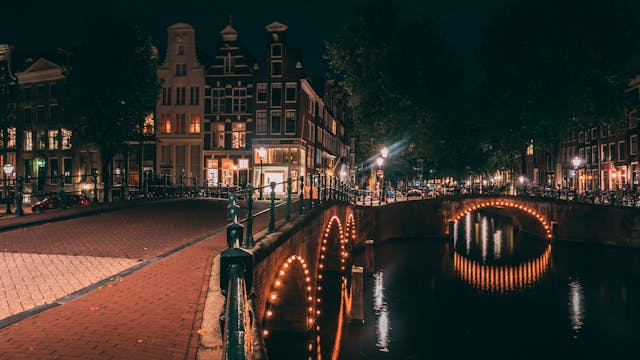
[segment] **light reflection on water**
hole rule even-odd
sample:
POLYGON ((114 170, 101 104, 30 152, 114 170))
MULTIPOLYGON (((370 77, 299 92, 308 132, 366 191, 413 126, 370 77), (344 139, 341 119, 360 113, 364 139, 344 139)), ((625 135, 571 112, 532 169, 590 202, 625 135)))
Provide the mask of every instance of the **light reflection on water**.
POLYGON ((377 339, 376 344, 381 352, 389 352, 389 333, 391 328, 388 308, 385 300, 384 287, 384 272, 381 270, 374 274, 374 308, 377 318, 377 324, 376 331, 377 339))
POLYGON ((569 309, 569 317, 574 334, 575 339, 582 328, 585 315, 584 296, 583 287, 581 283, 578 279, 570 279, 569 285, 569 299, 568 303, 569 309))

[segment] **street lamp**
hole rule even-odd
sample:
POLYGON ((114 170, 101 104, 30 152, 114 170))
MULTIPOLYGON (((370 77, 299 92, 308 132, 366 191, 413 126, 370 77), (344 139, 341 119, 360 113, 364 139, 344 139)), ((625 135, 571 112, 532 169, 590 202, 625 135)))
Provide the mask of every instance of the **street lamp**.
POLYGON ((266 149, 262 146, 257 150, 260 160, 260 174, 259 195, 259 200, 263 200, 263 160, 266 155, 266 149))
POLYGON ((572 163, 574 167, 575 175, 575 185, 576 191, 579 191, 579 184, 578 167, 579 167, 581 163, 581 159, 577 156, 572 159, 572 163))
MULTIPOLYGON (((380 184, 380 202, 383 201, 383 197, 384 177, 384 172, 381 172, 381 174, 380 179, 381 177, 380 184)), ((379 169, 382 170, 382 167, 384 163, 384 158, 382 157, 378 157, 376 161, 379 169)))
POLYGON ((389 152, 388 148, 384 147, 381 151, 382 158, 385 159, 386 159, 389 153, 389 152))
POLYGON ((6 214, 11 214, 11 210, 10 193, 9 182, 11 175, 12 174, 14 170, 14 166, 12 164, 8 163, 3 166, 3 171, 5 175, 6 180, 4 185, 6 190, 6 201, 7 205, 6 210, 6 214))

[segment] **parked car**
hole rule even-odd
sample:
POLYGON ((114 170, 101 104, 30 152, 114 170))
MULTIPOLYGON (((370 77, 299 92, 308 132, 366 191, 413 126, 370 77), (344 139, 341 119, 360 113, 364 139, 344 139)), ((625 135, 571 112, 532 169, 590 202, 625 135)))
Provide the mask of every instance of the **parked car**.
POLYGON ((424 194, 420 190, 416 189, 410 189, 405 195, 407 199, 414 198, 418 198, 422 199, 424 198, 424 194))
MULTIPOLYGON (((31 207, 32 208, 32 212, 37 213, 48 210, 52 209, 59 208, 60 200, 60 194, 56 193, 54 194, 50 194, 44 197, 40 200, 33 203, 31 207)), ((88 205, 92 202, 86 196, 78 194, 66 194, 63 200, 64 204, 63 208, 88 205)))

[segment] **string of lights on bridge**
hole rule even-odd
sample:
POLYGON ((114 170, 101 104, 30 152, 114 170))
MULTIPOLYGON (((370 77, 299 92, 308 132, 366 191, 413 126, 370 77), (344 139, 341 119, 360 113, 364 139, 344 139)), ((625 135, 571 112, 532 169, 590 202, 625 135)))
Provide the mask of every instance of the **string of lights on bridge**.
POLYGON ((538 212, 534 209, 525 205, 516 203, 516 202, 505 200, 492 200, 490 201, 486 201, 475 203, 466 207, 451 218, 451 220, 457 222, 468 213, 486 207, 508 207, 521 210, 533 216, 539 220, 544 229, 546 239, 552 239, 552 232, 550 223, 546 217, 538 212))
POLYGON ((329 238, 333 227, 337 225, 340 249, 340 257, 341 283, 345 280, 344 272, 346 268, 347 259, 349 255, 347 250, 348 238, 345 234, 350 234, 354 241, 356 237, 353 212, 347 217, 346 226, 348 230, 345 232, 341 223, 337 216, 332 216, 325 228, 322 238, 320 249, 316 279, 316 295, 314 299, 312 281, 307 263, 303 257, 299 255, 291 255, 283 262, 279 269, 271 286, 263 320, 262 329, 262 336, 266 338, 271 334, 269 324, 271 319, 276 315, 274 307, 279 301, 281 292, 286 283, 287 277, 290 273, 294 265, 298 264, 303 271, 305 284, 306 313, 307 330, 310 341, 308 342, 307 349, 309 353, 309 359, 313 359, 314 347, 320 359, 320 325, 316 323, 318 318, 321 314, 321 310, 323 283, 329 238))

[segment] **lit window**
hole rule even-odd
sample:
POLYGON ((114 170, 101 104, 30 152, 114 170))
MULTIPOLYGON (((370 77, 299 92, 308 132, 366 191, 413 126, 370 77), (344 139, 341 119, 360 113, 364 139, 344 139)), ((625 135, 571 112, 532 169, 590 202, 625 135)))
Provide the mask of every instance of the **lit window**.
POLYGON ((170 134, 171 132, 171 120, 168 116, 164 121, 164 127, 163 129, 165 134, 170 134))
POLYGON ((58 130, 49 130, 48 132, 49 144, 49 150, 58 149, 59 144, 58 137, 58 130))
POLYGON ((62 150, 66 150, 71 149, 72 145, 71 144, 72 131, 64 128, 60 131, 62 131, 62 150))
POLYGON ((16 146, 16 129, 15 127, 11 127, 7 129, 8 131, 8 138, 9 136, 8 142, 7 144, 8 148, 15 148, 16 146))
POLYGON ((33 149, 33 133, 30 131, 25 131, 24 134, 24 150, 27 151, 32 151, 33 149))
POLYGON ((246 145, 246 124, 244 123, 234 123, 232 127, 233 130, 232 135, 232 148, 244 148, 246 145))
POLYGON ((195 134, 200 133, 200 117, 196 115, 191 115, 190 118, 189 131, 190 133, 195 134))
POLYGON ((247 159, 239 159, 238 162, 239 166, 238 164, 239 169, 248 169, 249 167, 249 160, 247 159))
POLYGON ((145 117, 143 128, 143 134, 150 135, 154 134, 154 124, 155 126, 153 114, 150 114, 145 117))
POLYGON ((214 136, 215 142, 214 147, 217 148, 224 148, 225 146, 225 125, 223 124, 215 124, 213 125, 214 131, 214 136))

